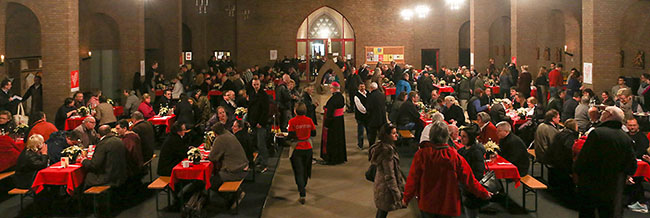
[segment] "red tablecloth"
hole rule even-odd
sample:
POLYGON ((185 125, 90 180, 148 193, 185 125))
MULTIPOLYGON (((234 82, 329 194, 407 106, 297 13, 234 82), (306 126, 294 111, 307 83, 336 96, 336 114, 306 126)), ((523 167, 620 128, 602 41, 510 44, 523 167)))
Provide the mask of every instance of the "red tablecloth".
POLYGON ((66 190, 69 195, 73 195, 75 189, 80 186, 83 182, 85 177, 85 172, 81 168, 81 164, 79 163, 71 165, 67 168, 60 168, 60 162, 59 162, 49 167, 41 170, 37 174, 31 187, 37 194, 43 190, 45 185, 66 185, 66 190))
POLYGON ((166 116, 162 117, 156 115, 156 116, 153 117, 148 119, 148 121, 152 123, 154 125, 166 125, 166 132, 169 133, 170 131, 171 126, 175 121, 175 115, 166 116))
POLYGON ((634 176, 636 177, 640 177, 640 176, 644 177, 646 181, 650 181, 650 165, 646 162, 641 160, 637 160, 637 168, 636 172, 634 176))
POLYGON ((173 190, 175 189, 174 184, 180 180, 202 180, 205 184, 205 189, 208 190, 211 186, 210 180, 212 173, 213 167, 213 163, 210 161, 203 161, 197 165, 190 163, 190 166, 187 168, 183 168, 181 163, 179 163, 173 168, 169 185, 173 190))
POLYGON ((434 84, 434 86, 438 88, 440 93, 446 92, 449 93, 453 93, 454 91, 454 89, 450 86, 441 86, 434 84))
POLYGON ((82 124, 83 120, 87 117, 89 117, 91 116, 87 116, 85 117, 73 117, 66 119, 65 126, 65 130, 67 131, 72 130, 78 126, 82 124))
POLYGON ((506 160, 502 157, 498 155, 496 161, 486 162, 486 169, 488 169, 494 171, 497 179, 511 179, 516 182, 515 183, 515 188, 519 187, 520 185, 520 178, 518 170, 515 165, 514 165, 506 160))
POLYGON ((497 93, 495 94, 498 94, 500 91, 500 86, 490 86, 487 84, 485 84, 486 89, 487 88, 490 88, 491 89, 493 94, 497 93))
POLYGON ((265 90, 268 95, 272 95, 274 100, 275 100, 275 91, 273 90, 265 90))
POLYGON ((162 96, 164 92, 163 90, 156 90, 155 93, 156 96, 162 96))
POLYGON ((396 88, 394 87, 388 87, 390 88, 384 87, 385 91, 385 95, 388 96, 397 94, 396 93, 396 88))
POLYGON ((124 112, 124 110, 123 106, 115 106, 113 107, 114 115, 117 117, 121 116, 124 112))
POLYGON ((421 114, 420 119, 424 124, 424 126, 425 126, 432 123, 433 122, 432 119, 428 118, 421 114))
POLYGON ((208 91, 208 96, 207 94, 208 99, 210 99, 212 95, 213 96, 221 96, 222 94, 222 92, 218 90, 212 90, 208 91))

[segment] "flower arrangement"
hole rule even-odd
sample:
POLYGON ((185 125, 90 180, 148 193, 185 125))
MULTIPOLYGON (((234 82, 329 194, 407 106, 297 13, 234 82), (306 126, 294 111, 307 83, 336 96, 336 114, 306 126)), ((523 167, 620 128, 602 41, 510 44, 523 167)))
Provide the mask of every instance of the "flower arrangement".
POLYGON ((395 87, 395 85, 393 81, 392 81, 388 78, 384 77, 382 80, 382 86, 387 87, 395 87))
POLYGON ((214 89, 221 89, 221 83, 215 83, 213 86, 214 89))
POLYGON ((272 82, 268 82, 265 87, 267 90, 273 90, 274 88, 274 83, 272 82))
POLYGON ((415 103, 416 108, 419 110, 425 110, 426 108, 425 104, 423 102, 419 101, 415 103))
POLYGON ((161 116, 167 116, 170 111, 169 107, 161 107, 159 110, 159 111, 158 115, 161 116))
POLYGON ((111 105, 115 106, 115 102, 111 99, 107 99, 107 103, 111 104, 111 105))
POLYGON ((75 163, 77 158, 82 152, 82 148, 76 145, 71 145, 73 146, 70 146, 61 151, 61 156, 64 157, 68 157, 70 165, 75 163))
POLYGON ((528 111, 527 112, 526 108, 518 108, 516 111, 517 115, 521 117, 525 117, 527 115, 528 111))
POLYGON ((162 90, 166 90, 167 88, 167 86, 165 84, 161 83, 160 83, 156 85, 156 89, 162 90))
POLYGON ((204 148, 207 150, 211 150, 211 147, 216 137, 216 136, 213 131, 210 131, 206 133, 204 137, 204 148))
POLYGON ((90 114, 90 112, 91 112, 89 108, 85 106, 78 107, 76 111, 79 116, 84 117, 90 114))
POLYGON ((439 112, 438 111, 437 109, 429 109, 426 113, 430 116, 428 117, 433 117, 434 114, 439 112))
POLYGON ((195 164, 199 164, 202 158, 201 153, 199 149, 195 147, 190 147, 189 151, 187 153, 188 157, 187 155, 188 160, 193 162, 195 164))
POLYGON ((496 156, 500 151, 500 147, 494 142, 491 140, 489 140, 484 146, 486 150, 486 157, 491 158, 492 156, 496 156))
POLYGON ((243 119, 244 117, 247 113, 247 108, 242 107, 238 107, 238 109, 237 107, 234 113, 235 115, 238 119, 243 119))

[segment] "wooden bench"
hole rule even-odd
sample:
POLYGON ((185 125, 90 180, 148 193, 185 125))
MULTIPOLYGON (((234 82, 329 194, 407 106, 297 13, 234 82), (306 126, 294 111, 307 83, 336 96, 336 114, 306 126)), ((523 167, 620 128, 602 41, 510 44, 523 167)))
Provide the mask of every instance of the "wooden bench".
POLYGON ((153 160, 158 156, 155 154, 153 154, 151 159, 150 159, 144 163, 143 164, 142 166, 144 167, 148 167, 149 169, 150 183, 154 181, 153 180, 152 175, 153 177, 152 170, 152 164, 153 160))
POLYGON ((93 195, 93 210, 96 217, 99 217, 97 206, 98 204, 97 196, 107 193, 108 198, 109 212, 110 210, 110 193, 107 191, 112 187, 108 186, 94 186, 85 190, 84 193, 85 194, 93 195))
POLYGON ((15 171, 7 171, 9 172, 0 173, 0 180, 3 180, 10 177, 15 174, 15 171))
POLYGON ((154 181, 149 184, 147 188, 152 190, 156 190, 156 206, 157 212, 159 209, 159 201, 158 196, 160 191, 164 191, 167 193, 167 197, 168 207, 170 204, 170 192, 171 194, 169 187, 170 177, 162 176, 160 177, 159 177, 154 181))
POLYGON ((543 190, 547 189, 547 186, 533 177, 529 175, 525 175, 527 176, 522 177, 520 181, 523 185, 522 196, 522 207, 526 210, 533 212, 537 212, 538 202, 538 198, 537 191, 539 190, 543 190), (535 195, 535 209, 533 210, 528 210, 526 207, 526 193, 527 193, 532 191, 535 195))
POLYGON ((243 181, 244 180, 240 180, 238 181, 229 181, 225 182, 219 187, 218 191, 221 192, 231 193, 235 193, 235 214, 238 214, 240 196, 241 192, 241 185, 243 181))
POLYGON ((23 189, 15 188, 9 191, 8 192, 9 195, 19 195, 20 197, 20 206, 22 212, 23 206, 23 202, 24 198, 32 193, 29 189, 23 189))

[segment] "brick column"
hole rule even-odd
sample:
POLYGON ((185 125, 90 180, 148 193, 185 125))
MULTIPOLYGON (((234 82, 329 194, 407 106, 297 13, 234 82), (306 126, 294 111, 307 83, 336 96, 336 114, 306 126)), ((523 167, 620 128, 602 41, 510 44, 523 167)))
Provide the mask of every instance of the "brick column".
POLYGON ((502 7, 507 7, 509 1, 503 0, 470 0, 470 53, 473 54, 473 63, 476 69, 480 72, 484 72, 489 63, 490 53, 489 47, 490 43, 490 25, 498 18, 504 16, 509 16, 508 11, 502 7))
POLYGON ((38 17, 41 23, 42 41, 42 51, 44 94, 44 110, 48 116, 50 121, 54 121, 54 119, 57 109, 62 105, 65 98, 71 96, 70 87, 70 71, 79 70, 79 36, 78 1, 58 0, 50 0, 48 1, 40 1, 38 6, 44 14, 38 17))
POLYGON ((535 11, 537 2, 522 0, 511 0, 511 57, 517 57, 517 66, 524 65, 529 65, 530 72, 534 72, 538 69, 536 57, 536 46, 534 42, 537 40, 536 35, 536 30, 541 24, 536 19, 537 17, 535 11))

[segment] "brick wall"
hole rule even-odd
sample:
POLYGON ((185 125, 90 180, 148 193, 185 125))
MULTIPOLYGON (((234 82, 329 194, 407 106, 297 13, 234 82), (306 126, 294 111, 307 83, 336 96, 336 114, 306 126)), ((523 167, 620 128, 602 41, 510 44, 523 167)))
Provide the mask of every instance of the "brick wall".
MULTIPOLYGON (((482 72, 486 69, 489 63, 490 53, 490 28, 494 22, 503 17, 510 17, 509 2, 506 0, 470 0, 470 43, 471 51, 474 55, 474 65, 476 69, 482 72)), ((506 30, 494 30, 500 32, 506 30)))
MULTIPOLYGON (((182 45, 182 0, 157 0, 155 1, 146 1, 145 15, 146 19, 150 20, 150 24, 155 25, 154 29, 160 29, 159 36, 152 36, 146 37, 160 37, 159 45, 161 46, 162 52, 162 60, 157 60, 160 64, 159 69, 160 72, 165 74, 167 79, 178 72, 179 60, 181 53, 182 45)), ((147 60, 147 63, 152 63, 150 62, 154 60, 147 60)), ((190 2, 195 3, 194 1, 183 1, 184 2, 190 2)), ((147 69, 151 65, 147 64, 147 69)))

